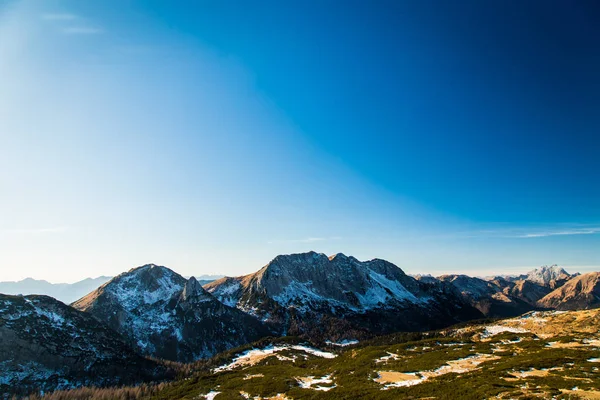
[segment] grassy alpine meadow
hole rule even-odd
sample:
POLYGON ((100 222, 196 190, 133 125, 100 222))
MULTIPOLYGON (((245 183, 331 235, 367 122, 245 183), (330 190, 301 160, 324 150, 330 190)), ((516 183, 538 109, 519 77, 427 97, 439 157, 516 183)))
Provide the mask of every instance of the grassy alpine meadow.
POLYGON ((568 399, 600 399, 600 339, 598 320, 600 310, 569 312, 535 312, 516 318, 420 334, 394 334, 343 347, 331 345, 316 351, 311 344, 293 338, 267 340, 222 354, 205 364, 203 370, 183 379, 165 385, 147 398, 154 399, 345 399, 360 398, 383 399, 471 399, 494 398, 519 399, 545 398, 568 399))

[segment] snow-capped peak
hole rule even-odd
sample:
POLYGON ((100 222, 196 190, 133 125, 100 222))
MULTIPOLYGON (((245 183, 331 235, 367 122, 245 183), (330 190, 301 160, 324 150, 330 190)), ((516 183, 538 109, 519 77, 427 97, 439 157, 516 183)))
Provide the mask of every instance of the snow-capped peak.
POLYGON ((527 273, 526 280, 537 283, 543 286, 548 286, 554 281, 560 280, 564 280, 568 279, 571 275, 567 271, 560 267, 556 265, 552 265, 550 266, 543 266, 539 268, 533 270, 527 273))

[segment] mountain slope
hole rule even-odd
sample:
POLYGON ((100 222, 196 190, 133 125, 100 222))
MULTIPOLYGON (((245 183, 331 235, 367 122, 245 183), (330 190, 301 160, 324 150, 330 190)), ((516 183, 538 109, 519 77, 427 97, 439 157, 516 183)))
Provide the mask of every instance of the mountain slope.
POLYGON ((600 306, 600 272, 593 272, 574 277, 562 286, 556 289, 537 302, 540 307, 551 308, 559 310, 570 310, 596 308, 600 306))
POLYGON ((501 287, 494 281, 487 281, 479 278, 471 277, 464 275, 444 275, 439 277, 440 280, 452 284, 462 295, 467 302, 480 311, 486 316, 493 317, 506 317, 515 316, 534 309, 534 306, 523 300, 518 296, 513 296, 510 291, 503 291, 501 287))
POLYGON ((519 280, 514 282, 514 284, 504 289, 504 293, 513 298, 522 300, 533 307, 536 307, 539 300, 552 291, 550 287, 536 283, 535 281, 525 280, 519 280))
POLYGON ((224 305, 204 290, 195 278, 186 279, 167 268, 150 264, 129 271, 116 277, 98 289, 72 304, 75 308, 89 313, 129 339, 130 343, 143 354, 178 361, 186 362, 208 357, 220 352, 249 342, 269 334, 268 330, 256 319, 236 309, 224 305))
POLYGON ((400 333, 376 338, 345 347, 316 348, 289 340, 275 339, 247 346, 244 350, 232 351, 210 360, 207 366, 190 380, 181 380, 162 388, 153 398, 176 400, 196 398, 231 399, 374 399, 389 400, 406 399, 469 400, 494 399, 598 399, 600 395, 598 372, 600 365, 600 310, 563 312, 532 312, 519 317, 481 325, 467 325, 459 329, 449 328, 443 331, 422 333, 400 333))
POLYGON ((333 340, 401 330, 417 330, 428 329, 482 316, 479 312, 467 304, 452 287, 441 282, 420 282, 404 273, 400 268, 386 261, 377 259, 365 262, 340 254, 331 257, 313 252, 278 256, 256 273, 236 278, 224 278, 208 284, 204 287, 224 303, 236 307, 257 317, 272 325, 281 334, 300 335, 333 340))
POLYGON ((102 386, 136 382, 160 377, 166 372, 165 368, 135 353, 122 339, 118 334, 87 314, 78 311, 48 296, 13 296, 0 294, 0 393, 20 391, 22 394, 34 389, 49 390, 87 385, 102 386))
POLYGON ((102 276, 97 278, 88 278, 72 284, 64 283, 53 284, 44 280, 37 280, 30 278, 15 282, 0 282, 0 293, 12 295, 46 295, 54 298, 68 304, 78 299, 94 290, 111 279, 112 277, 102 276))

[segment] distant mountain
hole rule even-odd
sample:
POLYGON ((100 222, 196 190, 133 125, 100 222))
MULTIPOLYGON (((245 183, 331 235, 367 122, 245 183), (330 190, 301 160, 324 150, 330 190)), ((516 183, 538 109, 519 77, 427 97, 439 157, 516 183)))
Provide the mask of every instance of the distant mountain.
POLYGON ((430 282, 435 279, 451 284, 458 290, 466 301, 485 315, 489 317, 507 317, 516 316, 528 311, 547 308, 539 302, 542 298, 563 285, 578 274, 570 274, 560 267, 553 265, 551 266, 544 266, 530 271, 526 274, 515 276, 499 276, 484 278, 478 278, 465 275, 445 275, 435 278, 428 276, 417 276, 417 279, 423 282, 430 282))
POLYGON ((536 308, 538 301, 553 290, 548 286, 539 284, 534 281, 523 279, 522 280, 518 280, 508 285, 504 289, 504 293, 513 298, 521 300, 532 306, 532 309, 536 308))
POLYGON ((13 296, 0 294, 0 393, 26 393, 31 390, 49 390, 70 388, 84 385, 95 386, 128 384, 165 377, 166 369, 155 362, 142 357, 126 344, 116 332, 99 322, 88 314, 80 312, 48 296, 13 296))
POLYGON ((72 284, 64 283, 53 284, 44 280, 36 280, 31 278, 27 278, 23 280, 14 282, 0 282, 0 293, 12 295, 46 295, 54 298, 68 304, 80 298, 110 280, 112 277, 103 276, 96 278, 88 278, 72 284))
POLYGON ((538 285, 554 289, 561 286, 573 276, 562 268, 555 265, 551 266, 543 266, 539 268, 533 270, 527 273, 527 275, 522 279, 538 284, 538 285))
POLYGON ((538 305, 542 307, 560 310, 575 310, 595 308, 600 307, 600 272, 593 272, 577 276, 571 279, 562 286, 556 289, 538 301, 538 305))
POLYGON ((313 252, 278 256, 256 273, 240 277, 221 279, 205 285, 206 289, 225 304, 233 306, 266 322, 281 334, 307 336, 312 338, 333 340, 348 339, 400 330, 409 331, 432 329, 483 316, 480 312, 466 303, 453 287, 442 282, 421 282, 407 275, 398 267, 386 261, 378 259, 362 262, 341 253, 331 257, 313 252))
POLYGON ((227 349, 251 342, 270 333, 262 323, 252 316, 223 304, 203 289, 194 277, 187 279, 165 267, 149 264, 129 271, 114 278, 96 290, 72 304, 76 309, 87 312, 127 338, 129 343, 143 354, 171 360, 186 362, 208 357, 227 349))
POLYGON ((487 281, 479 278, 471 277, 464 275, 442 275, 439 279, 452 285, 459 291, 467 302, 480 311, 486 316, 493 317, 506 317, 519 315, 532 310, 534 306, 508 291, 496 281, 487 281))

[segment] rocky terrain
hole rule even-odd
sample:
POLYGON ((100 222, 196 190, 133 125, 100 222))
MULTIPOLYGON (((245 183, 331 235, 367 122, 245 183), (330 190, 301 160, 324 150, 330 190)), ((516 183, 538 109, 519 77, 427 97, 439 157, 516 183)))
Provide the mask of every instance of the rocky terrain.
POLYGON ((222 303, 203 289, 194 277, 187 280, 168 268, 151 264, 136 268, 116 277, 88 295, 72 304, 74 308, 88 313, 111 328, 123 335, 127 342, 142 354, 174 361, 187 362, 209 357, 219 352, 253 341, 270 333, 263 324, 254 317, 222 303))
MULTIPOLYGON (((593 307, 596 303, 593 296, 578 295, 579 290, 576 284, 567 285, 573 281, 578 281, 580 274, 570 274, 560 267, 554 265, 541 267, 521 276, 497 276, 486 279, 466 276, 467 275, 446 275, 436 278, 453 285, 471 305, 475 307, 488 317, 507 317, 519 315, 532 310, 555 309, 580 309, 593 307), (563 306, 562 301, 568 302, 563 306)), ((435 279, 428 276, 428 280, 435 279)))
POLYGON ((573 310, 595 308, 600 307, 600 273, 596 272, 592 272, 574 277, 567 282, 538 301, 538 305, 541 307, 560 310, 573 310))
POLYGON ((464 275, 444 275, 437 278, 441 281, 446 282, 454 286, 468 303, 479 310, 484 315, 490 317, 494 317, 515 316, 531 310, 536 307, 505 288, 496 281, 487 281, 483 279, 464 275))
POLYGON ((433 329, 459 322, 482 317, 480 312, 468 304, 452 285, 440 281, 422 282, 405 274, 400 268, 384 260, 376 259, 360 263, 356 258, 338 254, 331 257, 313 252, 306 253, 278 256, 256 273, 234 278, 223 278, 205 286, 206 290, 224 303, 259 318, 281 335, 295 335, 310 337, 314 340, 338 340, 364 337, 401 330, 412 331, 433 329))
POLYGON ((214 357, 189 378, 164 385, 148 394, 135 397, 142 399, 210 399, 214 400, 237 399, 269 400, 322 399, 471 399, 600 399, 600 309, 594 310, 563 312, 558 311, 532 312, 519 317, 483 324, 468 325, 424 333, 400 333, 351 344, 331 344, 321 349, 305 341, 292 338, 264 341, 214 357))
POLYGON ((76 310, 50 297, 44 296, 13 296, 0 294, 0 393, 14 391, 25 393, 33 388, 49 390, 85 385, 113 385, 159 379, 167 377, 167 371, 165 367, 141 356, 125 343, 118 334, 88 314, 76 310))

